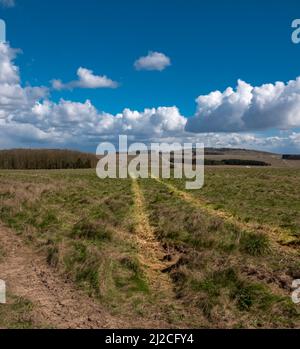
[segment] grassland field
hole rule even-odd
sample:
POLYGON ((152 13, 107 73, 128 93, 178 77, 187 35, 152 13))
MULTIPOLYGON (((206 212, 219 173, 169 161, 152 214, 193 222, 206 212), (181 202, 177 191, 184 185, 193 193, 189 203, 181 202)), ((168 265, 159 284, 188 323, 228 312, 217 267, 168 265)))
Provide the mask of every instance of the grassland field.
MULTIPOLYGON (((300 327, 300 306, 291 302, 292 280, 300 277, 299 244, 300 240, 300 168, 219 168, 213 167, 205 170, 205 186, 199 190, 185 191, 184 180, 128 179, 98 179, 94 170, 14 171, 0 171, 0 221, 38 254, 43 255, 47 263, 58 277, 65 278, 103 307, 114 317, 126 318, 130 327, 203 328, 289 328, 300 327)), ((16 294, 8 294, 8 306, 0 306, 0 327, 55 327, 55 323, 39 323, 34 315, 40 306, 32 299, 25 299, 16 294)), ((7 253, 0 245, 0 269, 7 253)))

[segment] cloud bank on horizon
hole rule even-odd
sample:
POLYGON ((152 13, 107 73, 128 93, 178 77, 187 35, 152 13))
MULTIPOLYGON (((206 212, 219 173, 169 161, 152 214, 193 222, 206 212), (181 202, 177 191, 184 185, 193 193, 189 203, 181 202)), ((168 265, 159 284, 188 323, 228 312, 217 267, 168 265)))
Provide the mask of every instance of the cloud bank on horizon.
MULTIPOLYGON (((198 107, 195 115, 190 118, 184 117, 176 106, 152 108, 146 109, 142 112, 126 109, 115 115, 97 110, 89 99, 82 103, 61 99, 58 103, 51 100, 50 89, 42 86, 33 87, 29 86, 23 87, 20 80, 19 68, 13 63, 18 51, 5 44, 0 44, 0 148, 21 147, 73 147, 94 150, 99 142, 105 140, 115 141, 120 134, 126 134, 134 141, 138 140, 147 142, 156 141, 175 141, 204 142, 206 146, 225 147, 261 148, 266 150, 281 149, 289 149, 300 150, 300 133, 294 132, 295 128, 300 127, 300 78, 286 83, 281 82, 254 87, 239 80, 236 90, 229 88, 223 92, 217 91, 197 98, 198 107), (267 136, 249 132, 268 128, 277 128, 285 131, 275 136, 267 136)), ((78 68, 78 80, 70 83, 56 83, 56 88, 61 89, 70 84, 74 87, 96 88, 103 87, 103 80, 88 69, 78 68)))

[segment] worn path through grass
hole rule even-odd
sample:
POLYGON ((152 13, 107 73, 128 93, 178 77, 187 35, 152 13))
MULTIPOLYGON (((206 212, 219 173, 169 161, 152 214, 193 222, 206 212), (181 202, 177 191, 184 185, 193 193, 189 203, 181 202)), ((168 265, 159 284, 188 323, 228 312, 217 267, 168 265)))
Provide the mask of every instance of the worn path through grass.
POLYGON ((154 231, 150 223, 146 207, 144 196, 137 180, 133 178, 132 183, 132 190, 134 199, 135 217, 135 235, 136 241, 139 251, 139 260, 145 271, 151 291, 159 298, 157 304, 165 308, 172 308, 175 315, 181 326, 185 327, 190 324, 190 326, 196 326, 201 323, 203 324, 203 320, 198 312, 197 319, 193 318, 193 313, 191 309, 187 309, 186 305, 176 297, 175 285, 170 276, 169 272, 175 267, 181 259, 181 254, 174 249, 165 249, 157 239, 154 231))
MULTIPOLYGON (((5 254, 0 263, 0 278, 6 281, 7 289, 10 293, 30 301, 33 305, 30 316, 31 327, 69 328, 120 328, 128 326, 126 322, 112 316, 97 303, 80 291, 74 288, 71 283, 61 278, 47 265, 44 257, 40 256, 32 250, 29 246, 25 245, 23 240, 19 237, 11 230, 0 224, 0 244, 5 254)), ((1 308, 9 306, 4 304, 1 308)))
POLYGON ((167 273, 163 273, 164 270, 177 262, 180 257, 178 254, 166 256, 166 252, 161 245, 156 239, 148 217, 146 212, 144 198, 139 186, 137 180, 132 180, 132 187, 135 205, 135 215, 136 225, 135 230, 137 243, 140 251, 139 258, 146 270, 148 278, 153 289, 162 292, 167 292, 170 298, 174 297, 172 281, 170 279, 167 273))
MULTIPOLYGON (((291 244, 296 238, 290 235, 289 231, 281 228, 269 226, 265 224, 247 222, 243 222, 239 220, 233 215, 228 212, 218 209, 213 208, 206 200, 198 197, 193 196, 185 191, 179 189, 175 186, 156 177, 154 179, 161 184, 167 187, 170 192, 173 193, 196 208, 199 208, 205 211, 209 214, 220 218, 232 224, 241 230, 245 230, 250 232, 261 233, 265 233, 275 242, 279 244, 281 248, 285 247, 283 245, 291 244)), ((291 251, 292 249, 289 247, 285 248, 291 251)))

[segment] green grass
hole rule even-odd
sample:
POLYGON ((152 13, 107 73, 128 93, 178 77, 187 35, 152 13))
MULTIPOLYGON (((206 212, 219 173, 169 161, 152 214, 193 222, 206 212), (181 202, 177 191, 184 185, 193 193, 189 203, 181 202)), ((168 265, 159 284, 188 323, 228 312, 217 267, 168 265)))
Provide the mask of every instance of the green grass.
MULTIPOLYGON (((152 179, 138 181, 145 199, 146 210, 156 238, 168 254, 180 256, 178 263, 168 271, 175 293, 176 299, 163 299, 159 290, 153 290, 147 278, 147 269, 139 259, 140 252, 134 238, 135 230, 134 199, 130 180, 99 180, 93 170, 81 170, 63 171, 0 171, 0 220, 22 235, 26 241, 45 253, 49 265, 70 279, 79 287, 111 310, 114 314, 166 321, 175 326, 210 327, 299 327, 299 308, 291 304, 288 286, 300 267, 297 255, 286 253, 273 243, 273 238, 260 231, 249 231, 179 198, 165 186, 152 179), (184 317, 177 307, 179 303, 185 307, 190 318, 184 317)), ((262 223, 287 229, 296 237, 299 230, 300 210, 299 180, 300 174, 298 170, 219 168, 206 170, 206 183, 204 189, 188 192, 196 198, 204 198, 215 208, 228 212, 242 222, 262 223)), ((172 184, 184 191, 184 180, 169 180, 172 184)), ((31 325, 24 320, 24 326, 31 325)))
MULTIPOLYGON (((2 200, 2 205, 0 211, 0 220, 23 236, 26 241, 44 252, 48 263, 60 273, 72 280, 75 284, 115 313, 135 317, 140 313, 142 304, 144 317, 153 318, 161 306, 156 300, 161 295, 151 290, 144 266, 139 262, 137 245, 133 236, 134 232, 132 228, 135 224, 134 207, 131 184, 131 180, 99 180, 94 171, 82 170, 73 171, 36 171, 0 172, 0 180, 3 192, 14 187, 14 196, 2 200)), ((158 315, 163 319, 166 315, 162 313, 158 315)))
POLYGON ((244 233, 242 237, 240 242, 240 246, 241 250, 253 256, 261 256, 266 255, 269 251, 270 253, 270 242, 267 236, 261 233, 244 233))
POLYGON ((175 283, 177 296, 185 302, 198 308, 206 317, 211 327, 228 326, 221 323, 225 313, 230 319, 230 327, 273 327, 288 326, 299 324, 299 311, 295 305, 290 304, 290 294, 278 286, 283 274, 292 282, 288 270, 290 266, 297 262, 297 256, 285 255, 282 251, 271 248, 271 242, 267 235, 246 230, 242 230, 232 223, 197 207, 179 197, 165 186, 154 180, 139 181, 143 189, 150 215, 150 220, 155 230, 157 238, 171 250, 179 251, 183 254, 180 265, 170 273, 175 283), (247 271, 249 266, 258 273, 249 277, 247 271))
MULTIPOLYGON (((300 173, 300 169, 260 168, 253 168, 249 169, 241 168, 206 168, 205 173, 205 184, 202 189, 189 192, 196 197, 205 198, 216 209, 227 211, 243 221, 248 222, 256 222, 286 229, 294 236, 299 237, 300 231, 300 197, 299 193, 300 173)), ((184 190, 184 181, 174 179, 170 181, 179 188, 184 190)))
POLYGON ((86 219, 83 219, 74 225, 72 229, 71 236, 75 239, 77 238, 98 241, 106 241, 104 240, 111 241, 112 239, 112 232, 101 222, 91 222, 86 219))
POLYGON ((33 304, 29 301, 21 297, 17 297, 8 293, 7 298, 7 304, 0 304, 0 328, 21 329, 29 329, 36 328, 39 327, 35 324, 31 313, 33 308, 33 304))

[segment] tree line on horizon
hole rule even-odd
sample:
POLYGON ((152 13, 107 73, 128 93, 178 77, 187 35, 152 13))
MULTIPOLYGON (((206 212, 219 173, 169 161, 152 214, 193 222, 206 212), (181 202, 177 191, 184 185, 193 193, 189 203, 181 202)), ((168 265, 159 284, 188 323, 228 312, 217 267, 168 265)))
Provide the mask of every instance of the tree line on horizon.
POLYGON ((98 161, 96 155, 69 150, 49 149, 14 149, 10 150, 0 150, 0 169, 9 169, 13 170, 30 169, 74 169, 95 168, 98 161))
POLYGON ((205 159, 204 162, 205 165, 210 166, 221 165, 240 166, 270 166, 272 165, 263 161, 256 160, 240 159, 223 159, 219 160, 211 159, 205 159))
MULTIPOLYGON (((96 155, 90 153, 86 153, 78 151, 54 149, 13 149, 9 150, 0 150, 0 169, 16 170, 63 169, 81 169, 96 168, 97 164, 99 160, 96 155)), ((206 165, 219 165, 260 166, 269 166, 271 165, 263 161, 240 159, 226 159, 218 160, 205 158, 204 163, 206 165)), ((171 155, 171 164, 174 160, 171 155)), ((196 161, 195 157, 192 162, 196 161)))

